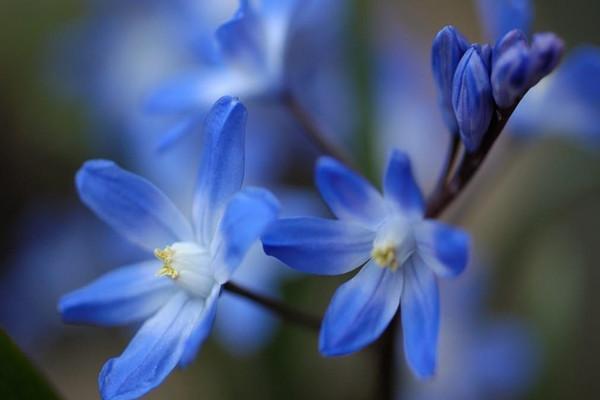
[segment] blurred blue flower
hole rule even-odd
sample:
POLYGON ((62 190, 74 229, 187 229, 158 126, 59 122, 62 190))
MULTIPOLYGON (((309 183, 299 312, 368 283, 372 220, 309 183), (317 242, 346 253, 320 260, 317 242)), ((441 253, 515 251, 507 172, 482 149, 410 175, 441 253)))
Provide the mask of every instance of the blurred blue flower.
POLYGON ((509 125, 510 130, 520 136, 538 136, 544 134, 556 134, 565 137, 579 140, 584 146, 591 145, 596 149, 600 138, 600 48, 592 46, 581 46, 570 52, 562 64, 550 78, 546 79, 528 93, 515 113, 509 125))
MULTIPOLYGON (((167 115, 178 118, 160 141, 159 148, 165 149, 193 131, 207 107, 222 95, 235 95, 246 101, 267 105, 275 113, 286 111, 287 99, 292 96, 313 114, 321 124, 325 119, 328 125, 348 125, 347 98, 339 95, 345 91, 343 80, 344 74, 343 69, 330 67, 334 64, 339 67, 338 54, 341 47, 333 38, 342 20, 339 15, 343 10, 342 3, 336 0, 321 2, 300 2, 296 0, 262 0, 258 1, 240 0, 238 9, 230 20, 223 23, 216 31, 218 55, 211 63, 199 63, 197 68, 189 68, 160 85, 150 94, 146 102, 146 110, 157 115, 167 115), (314 62, 315 58, 319 60, 319 69, 314 62), (339 110, 345 110, 342 118, 339 110), (338 94, 334 99, 332 93, 338 94)), ((348 129, 334 129, 343 132, 348 129)))
POLYGON ((439 322, 438 286, 435 274, 442 276, 454 276, 462 272, 467 262, 469 239, 464 232, 437 222, 423 219, 424 201, 412 175, 409 160, 403 153, 396 151, 392 153, 384 179, 385 198, 365 180, 336 161, 327 157, 320 158, 316 171, 316 183, 322 196, 338 220, 305 217, 282 219, 270 226, 262 239, 265 252, 278 258, 293 268, 303 272, 325 275, 343 274, 362 266, 357 275, 337 290, 325 315, 319 339, 320 351, 329 356, 346 354, 359 350, 378 338, 393 318, 402 300, 402 322, 407 360, 417 376, 428 377, 434 373, 439 322))
POLYGON ((116 263, 128 263, 138 259, 139 252, 126 245, 109 227, 97 225, 95 220, 77 205, 69 204, 61 205, 47 201, 28 207, 19 229, 15 236, 18 240, 12 256, 8 260, 0 281, 0 299, 4 305, 0 310, 0 324, 22 349, 32 356, 37 357, 62 334, 66 333, 67 329, 57 317, 55 305, 62 294, 74 287, 81 285, 107 270, 106 266, 116 263), (110 248, 110 252, 100 250, 110 248))
POLYGON ((489 317, 484 314, 484 295, 488 287, 482 269, 473 267, 465 278, 457 282, 457 286, 441 294, 445 305, 442 319, 444 326, 440 339, 439 369, 435 380, 428 382, 413 382, 399 394, 399 398, 413 400, 468 400, 491 399, 512 399, 521 398, 532 385, 538 372, 539 350, 532 331, 526 323, 514 317, 505 315, 489 317))
POLYGON ((529 34, 534 15, 534 10, 530 0, 477 0, 481 17, 484 22, 484 26, 489 38, 493 41, 497 41, 510 31, 514 29, 518 29, 526 34, 529 34))
POLYGON ((110 225, 131 241, 154 253, 158 261, 148 261, 123 267, 100 278, 89 285, 64 296, 58 304, 64 321, 102 325, 118 325, 146 320, 122 355, 107 361, 98 378, 103 399, 126 399, 137 398, 160 384, 176 366, 186 366, 192 361, 211 330, 216 312, 216 302, 223 286, 241 263, 246 253, 267 225, 276 218, 279 206, 276 199, 266 190, 255 188, 240 189, 244 173, 244 142, 246 109, 239 101, 226 97, 216 103, 206 120, 204 155, 193 210, 193 227, 170 200, 158 189, 145 179, 121 169, 112 162, 104 160, 87 161, 77 174, 76 182, 82 201, 110 225))

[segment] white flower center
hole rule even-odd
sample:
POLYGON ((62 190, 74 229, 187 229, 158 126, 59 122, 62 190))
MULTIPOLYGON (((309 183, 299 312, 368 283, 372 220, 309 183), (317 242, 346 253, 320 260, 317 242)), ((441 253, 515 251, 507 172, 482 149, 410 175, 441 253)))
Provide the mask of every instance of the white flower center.
POLYGON ((203 249, 196 244, 191 242, 177 242, 162 249, 155 249, 154 254, 163 264, 162 268, 157 272, 157 275, 167 277, 173 280, 182 288, 192 295, 198 297, 205 299, 209 296, 213 288, 217 284, 210 267, 211 258, 209 252, 203 249))
POLYGON ((386 221, 379 229, 373 244, 371 255, 374 261, 383 268, 389 268, 394 271, 403 265, 412 255, 416 249, 416 241, 414 236, 413 227, 411 223, 403 217, 395 216, 386 221))

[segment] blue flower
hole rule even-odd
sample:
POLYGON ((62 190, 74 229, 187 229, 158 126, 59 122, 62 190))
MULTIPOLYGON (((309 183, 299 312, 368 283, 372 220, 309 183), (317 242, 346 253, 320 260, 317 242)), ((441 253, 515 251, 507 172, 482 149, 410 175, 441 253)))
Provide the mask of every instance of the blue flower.
POLYGON ((141 177, 125 171, 109 160, 87 161, 77 174, 76 183, 82 201, 101 218, 128 239, 153 253, 157 259, 126 266, 105 275, 89 285, 64 296, 59 303, 59 309, 64 321, 110 326, 145 321, 124 352, 104 365, 99 376, 100 391, 103 399, 130 399, 139 397, 160 384, 176 366, 186 366, 192 361, 211 329, 216 311, 216 303, 222 288, 242 261, 246 253, 268 224, 276 218, 279 206, 272 194, 260 188, 241 189, 244 172, 244 137, 246 114, 245 107, 237 100, 225 96, 217 102, 207 117, 205 128, 205 144, 193 210, 193 226, 159 189, 141 177))
POLYGON ((219 52, 218 60, 199 72, 184 74, 171 79, 152 93, 147 102, 147 108, 150 112, 167 114, 184 113, 189 115, 163 138, 161 147, 167 147, 192 130, 196 123, 198 110, 204 110, 221 95, 232 94, 247 100, 258 98, 267 98, 279 95, 283 88, 285 77, 286 49, 289 41, 291 16, 298 3, 294 0, 264 1, 257 8, 249 0, 240 0, 239 8, 231 19, 220 26, 216 32, 219 52))
POLYGON ((319 160, 316 171, 316 183, 322 197, 339 220, 303 217, 278 220, 262 237, 265 252, 278 258, 293 268, 303 272, 324 275, 339 275, 361 267, 357 275, 337 290, 325 315, 319 338, 320 352, 329 356, 348 354, 361 349, 378 338, 389 324, 402 302, 402 323, 406 356, 410 366, 419 377, 426 377, 434 374, 439 320, 439 304, 436 274, 442 276, 455 276, 461 273, 467 264, 469 239, 464 232, 437 222, 424 219, 424 203, 422 195, 413 178, 409 160, 402 152, 394 151, 391 156, 384 179, 384 197, 365 180, 331 158, 325 157, 319 160))

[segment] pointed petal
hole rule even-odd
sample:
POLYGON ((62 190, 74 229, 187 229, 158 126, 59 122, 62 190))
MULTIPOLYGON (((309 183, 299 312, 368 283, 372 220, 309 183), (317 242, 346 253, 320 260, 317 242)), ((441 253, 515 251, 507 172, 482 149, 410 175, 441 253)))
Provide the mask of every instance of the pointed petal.
POLYGON ((316 174, 316 184, 324 200, 333 212, 339 219, 355 222, 369 228, 375 228, 385 216, 385 205, 381 195, 371 184, 336 160, 329 157, 322 157, 317 161, 316 174))
POLYGON ((409 365, 414 373, 422 379, 434 375, 436 362, 439 327, 439 291, 434 273, 417 257, 412 257, 403 267, 405 271, 404 276, 405 282, 402 300, 401 312, 405 354, 409 365))
POLYGON ((185 345, 185 348, 180 360, 179 365, 181 367, 186 367, 194 360, 202 345, 210 333, 215 319, 217 307, 217 301, 221 292, 221 286, 215 286, 210 296, 206 300, 203 312, 199 322, 197 323, 185 345))
POLYGON ((205 137, 199 178, 194 201, 194 215, 198 239, 207 246, 210 242, 226 202, 240 189, 244 176, 244 148, 247 111, 241 102, 234 98, 226 96, 217 101, 205 119, 204 133, 205 137))
POLYGON ((265 49, 266 41, 264 29, 260 18, 252 7, 248 0, 240 0, 240 6, 233 17, 218 28, 216 34, 221 49, 227 60, 233 63, 251 68, 259 66, 265 62, 265 49))
POLYGON ((169 199, 157 188, 148 181, 132 173, 125 171, 112 162, 105 160, 92 160, 86 162, 79 170, 76 176, 76 184, 81 200, 103 220, 124 236, 133 242, 151 251, 177 241, 188 241, 193 239, 193 232, 187 220, 169 199))
POLYGON ((157 277, 156 273, 160 267, 160 261, 148 261, 123 267, 106 274, 90 284, 62 297, 59 302, 59 311, 64 321, 68 323, 81 323, 108 326, 128 324, 144 319, 156 312, 173 293, 175 288, 170 280, 157 277))
POLYGON ((359 350, 376 340, 390 323, 398 308, 403 287, 402 273, 378 266, 374 261, 370 261, 357 275, 337 290, 326 312, 321 329, 319 340, 320 351, 325 355, 332 356, 348 354, 359 350))
POLYGON ((409 158, 406 154, 398 150, 394 150, 389 161, 384 178, 384 193, 387 200, 391 200, 393 206, 402 213, 411 216, 422 217, 425 209, 423 196, 415 180, 413 175, 409 158))
POLYGON ((460 229, 449 226, 445 224, 433 221, 424 221, 416 227, 416 237, 419 255, 426 264, 437 274, 441 277, 453 277, 459 275, 466 268, 468 261, 470 243, 470 239, 468 234, 460 229))
POLYGON ((142 396, 160 384, 177 365, 184 351, 186 343, 203 314, 203 305, 201 300, 190 299, 184 292, 178 292, 161 309, 156 315, 146 321, 121 355, 108 361, 103 367, 99 376, 100 391, 103 399, 119 400, 134 399, 142 396))
POLYGON ((279 202, 268 190, 248 187, 236 194, 228 204, 220 224, 215 246, 217 250, 213 264, 217 281, 221 283, 226 282, 242 261, 247 252, 253 244, 257 242, 267 226, 277 219, 280 208, 279 202))
POLYGON ((336 275, 345 273, 354 269, 369 259, 375 233, 358 225, 342 221, 318 218, 300 217, 279 220, 273 223, 262 237, 263 246, 265 253, 277 258, 291 267, 306 273, 325 275, 336 275))

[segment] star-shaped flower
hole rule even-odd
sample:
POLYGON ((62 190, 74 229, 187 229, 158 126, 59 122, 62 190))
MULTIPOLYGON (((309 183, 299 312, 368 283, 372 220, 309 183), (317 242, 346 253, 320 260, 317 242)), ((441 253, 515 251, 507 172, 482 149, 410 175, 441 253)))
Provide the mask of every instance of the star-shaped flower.
POLYGON ((377 339, 391 322, 401 303, 405 353, 409 364, 417 376, 426 377, 434 374, 439 324, 439 296, 436 276, 448 277, 460 274, 467 264, 469 239, 465 232, 435 221, 424 219, 424 199, 413 177, 408 157, 396 150, 392 155, 384 176, 384 197, 364 179, 333 159, 325 157, 318 162, 316 173, 316 184, 322 196, 338 220, 303 217, 279 220, 270 226, 262 238, 265 252, 278 258, 293 268, 305 272, 324 275, 339 275, 361 267, 357 274, 337 290, 327 310, 320 333, 320 352, 329 356, 348 354, 361 349, 377 339))
POLYGON ((244 258, 246 252, 278 214, 279 204, 272 194, 264 189, 248 188, 240 190, 244 175, 244 138, 246 115, 245 107, 236 99, 224 97, 215 104, 206 120, 202 163, 194 201, 192 224, 160 190, 143 178, 123 170, 111 161, 95 160, 86 162, 77 174, 76 183, 82 201, 101 218, 127 238, 154 254, 157 259, 126 266, 109 273, 87 286, 64 296, 58 305, 64 321, 111 326, 146 320, 124 352, 104 365, 98 379, 103 399, 128 399, 137 398, 160 384, 177 365, 184 366, 191 362, 209 333, 212 326, 221 289, 244 258))

